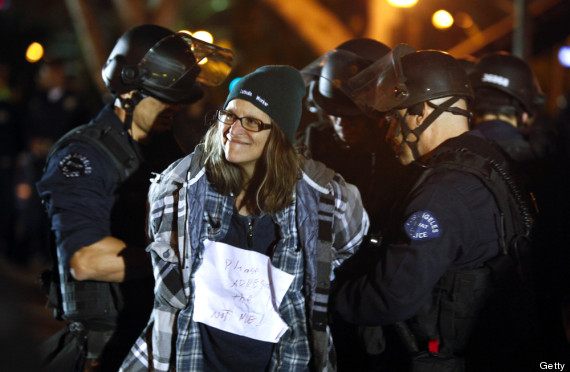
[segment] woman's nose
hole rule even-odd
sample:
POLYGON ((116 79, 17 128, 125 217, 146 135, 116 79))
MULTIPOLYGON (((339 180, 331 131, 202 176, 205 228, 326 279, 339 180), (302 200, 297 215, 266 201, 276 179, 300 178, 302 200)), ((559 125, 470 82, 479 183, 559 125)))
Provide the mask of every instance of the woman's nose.
POLYGON ((241 125, 240 119, 239 119, 235 118, 237 119, 230 125, 229 131, 232 135, 235 133, 240 133, 240 129, 241 131, 243 129, 241 125))

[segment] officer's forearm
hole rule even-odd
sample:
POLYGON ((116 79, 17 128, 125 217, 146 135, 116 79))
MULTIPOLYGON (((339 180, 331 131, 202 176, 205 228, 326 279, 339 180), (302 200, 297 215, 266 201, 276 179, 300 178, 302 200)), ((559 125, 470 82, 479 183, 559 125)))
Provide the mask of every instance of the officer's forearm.
POLYGON ((76 280, 93 280, 113 282, 120 282, 138 277, 148 276, 152 274, 152 268, 148 254, 139 247, 128 247, 122 240, 108 236, 91 245, 82 248, 74 254, 70 261, 71 273, 76 280))

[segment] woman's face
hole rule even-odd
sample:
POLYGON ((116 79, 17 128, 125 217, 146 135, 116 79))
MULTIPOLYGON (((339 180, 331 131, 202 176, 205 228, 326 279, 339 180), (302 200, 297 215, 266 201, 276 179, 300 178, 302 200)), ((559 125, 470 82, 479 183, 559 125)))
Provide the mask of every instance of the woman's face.
MULTIPOLYGON (((262 156, 264 148, 270 134, 270 130, 263 130, 259 132, 253 132, 245 130, 238 119, 231 125, 227 125, 222 123, 218 123, 222 130, 224 149, 226 160, 240 166, 250 178, 254 171, 257 160, 262 156)), ((230 111, 238 117, 248 117, 260 120, 264 123, 271 123, 271 118, 253 104, 248 101, 240 99, 234 99, 226 106, 225 110, 230 111)))

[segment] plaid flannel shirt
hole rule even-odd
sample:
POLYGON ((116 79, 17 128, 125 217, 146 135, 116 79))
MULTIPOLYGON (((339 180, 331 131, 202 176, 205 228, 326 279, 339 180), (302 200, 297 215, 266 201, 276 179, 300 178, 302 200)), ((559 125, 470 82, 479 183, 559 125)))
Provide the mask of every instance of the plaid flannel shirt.
MULTIPOLYGON (((226 234, 233 211, 233 197, 218 194, 208 182, 197 147, 196 152, 176 162, 154 180, 149 191, 149 237, 152 242, 148 248, 152 255, 155 279, 155 305, 148 325, 133 346, 120 371, 201 371, 203 367, 200 336, 197 324, 192 320, 194 274, 202 262, 203 242, 206 238, 214 241, 219 240, 226 234)), ((272 258, 272 264, 282 270, 294 275, 294 280, 282 301, 279 312, 289 327, 274 349, 270 364, 270 370, 295 371, 308 370, 311 353, 307 328, 309 323, 306 300, 310 309, 315 298, 306 298, 307 288, 315 283, 307 283, 306 268, 316 266, 316 254, 307 252, 296 245, 309 246, 311 240, 316 240, 316 218, 299 221, 300 216, 315 216, 318 210, 311 207, 308 193, 332 192, 335 200, 334 212, 332 217, 333 235, 333 265, 337 266, 356 251, 368 229, 368 216, 363 208, 358 190, 337 175, 325 185, 320 185, 305 173, 297 186, 296 203, 272 216, 282 235, 272 258), (298 228, 305 229, 299 233, 298 228)), ((322 173, 324 166, 308 161, 311 174, 322 173)))

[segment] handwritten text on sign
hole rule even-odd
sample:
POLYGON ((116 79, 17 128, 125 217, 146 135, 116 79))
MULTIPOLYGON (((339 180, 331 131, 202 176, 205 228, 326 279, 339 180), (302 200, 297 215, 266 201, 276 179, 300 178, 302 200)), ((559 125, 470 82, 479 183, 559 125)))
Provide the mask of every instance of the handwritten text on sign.
POLYGON ((278 308, 293 279, 293 275, 287 273, 274 267, 271 263, 269 257, 257 252, 242 249, 223 243, 205 240, 204 244, 205 248, 202 264, 195 274, 195 300, 193 317, 195 321, 229 332, 254 339, 269 342, 277 342, 288 328, 279 315, 278 308))

